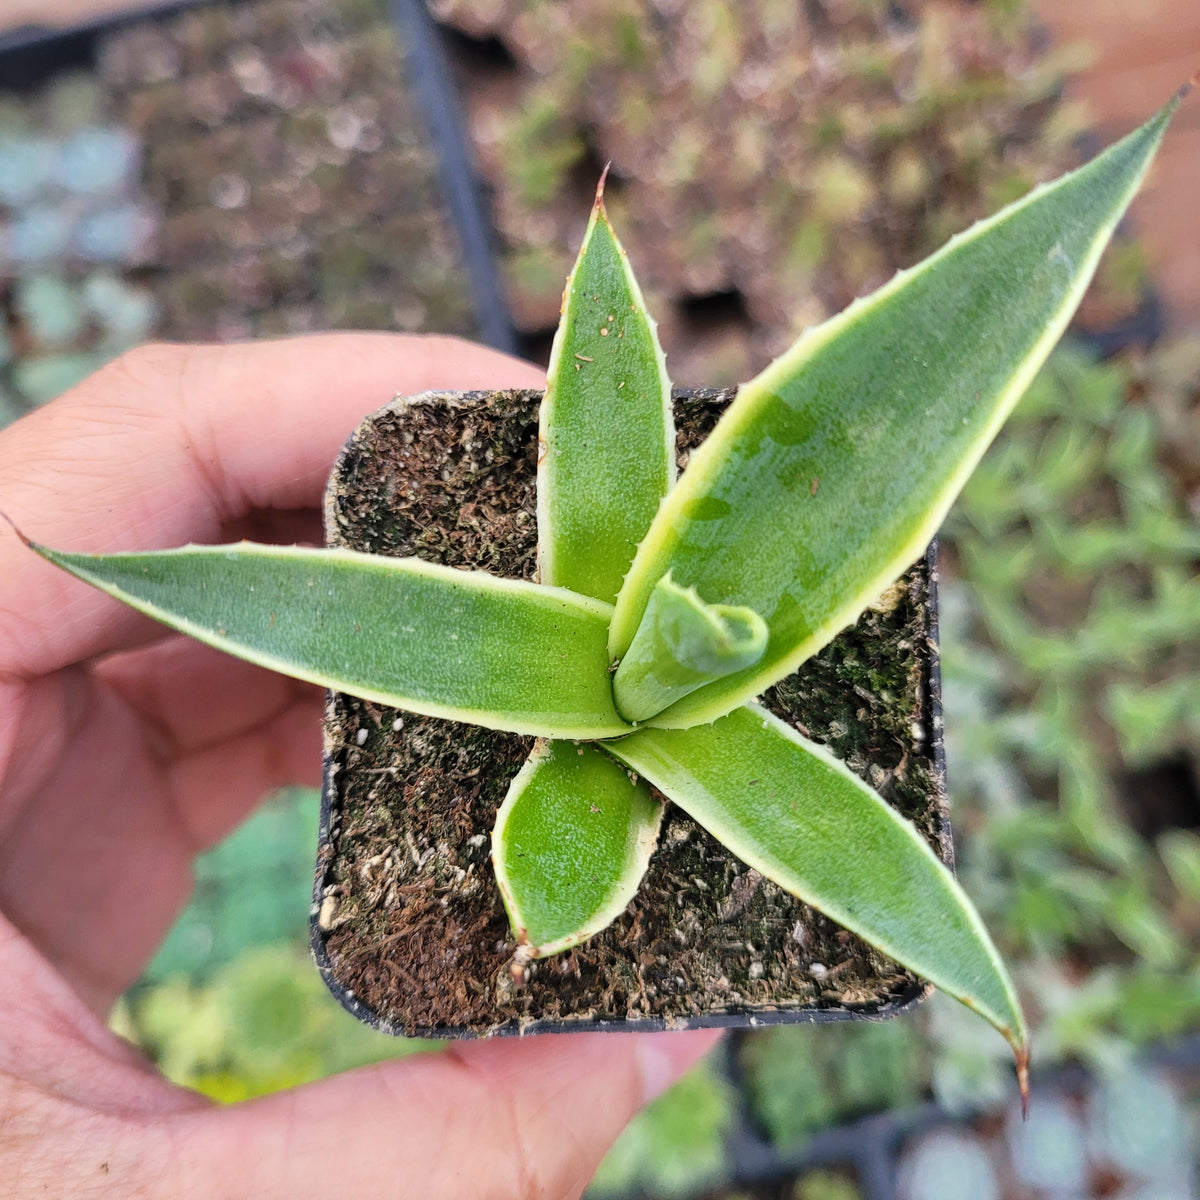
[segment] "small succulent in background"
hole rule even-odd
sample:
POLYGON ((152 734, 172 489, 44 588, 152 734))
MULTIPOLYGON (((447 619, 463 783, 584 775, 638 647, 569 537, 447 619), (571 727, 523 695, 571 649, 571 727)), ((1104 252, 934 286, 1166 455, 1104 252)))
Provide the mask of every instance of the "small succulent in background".
POLYGON ((915 1133, 901 1152, 897 1182, 899 1200, 940 1200, 947 1196, 992 1197, 1026 1196, 1055 1200, 1105 1195, 1163 1200, 1184 1200, 1195 1195, 1195 1132, 1180 1094, 1178 1079, 1155 1065, 1131 1063, 1073 1087, 1048 1087, 1026 1123, 1012 1118, 994 1126, 952 1127, 943 1125, 915 1133))
POLYGON ((130 273, 146 264, 156 233, 156 217, 140 187, 142 148, 134 134, 119 122, 108 99, 93 78, 66 73, 38 91, 0 104, 0 371, 0 425, 63 392, 111 358, 153 334, 159 308, 142 282, 135 282, 130 273))
MULTIPOLYGON (((979 3, 753 0, 707 0, 649 6, 628 0, 433 0, 437 18, 493 54, 486 70, 465 63, 472 84, 464 97, 475 156, 492 194, 509 305, 523 334, 552 330, 593 162, 612 158, 622 173, 610 188, 611 207, 663 327, 677 384, 720 386, 750 377, 799 334, 939 246, 949 235, 1079 162, 1076 141, 1086 125, 1079 107, 1063 99, 1061 86, 1082 48, 1048 46, 1030 0, 979 3)), ((1128 317, 1127 299, 1102 287, 1104 313, 1128 317)))
POLYGON ((632 898, 652 853, 662 813, 655 787, 751 866, 982 1014, 1012 1044, 1024 1093, 1028 1053, 1024 1020, 1011 981, 971 903, 922 838, 844 765, 753 702, 848 624, 921 553, 989 442, 1061 334, 1187 88, 1157 115, 1085 167, 1019 201, 817 329, 746 385, 676 483, 670 385, 652 319, 602 205, 603 181, 565 297, 541 411, 538 503, 540 584, 398 558, 245 544, 94 557, 33 546, 52 562, 192 636, 274 669, 389 705, 538 737, 496 817, 492 860, 520 948, 515 966, 575 945, 606 926, 632 898))
POLYGON ((901 1161, 897 1189, 902 1200, 939 1200, 948 1195, 976 1196, 981 1200, 1001 1200, 1000 1185, 984 1147, 966 1132, 948 1128, 938 1130, 924 1137, 901 1161))
MULTIPOLYGON (((422 329, 471 335, 483 328, 473 307, 466 263, 439 190, 437 158, 404 62, 404 44, 390 20, 386 0, 279 0, 266 4, 189 6, 177 14, 128 25, 105 36, 98 49, 98 72, 117 110, 145 142, 143 186, 162 218, 156 286, 162 305, 159 335, 180 340, 228 340, 341 328, 422 329)), ((87 230, 95 244, 122 234, 122 213, 113 213, 87 230)))

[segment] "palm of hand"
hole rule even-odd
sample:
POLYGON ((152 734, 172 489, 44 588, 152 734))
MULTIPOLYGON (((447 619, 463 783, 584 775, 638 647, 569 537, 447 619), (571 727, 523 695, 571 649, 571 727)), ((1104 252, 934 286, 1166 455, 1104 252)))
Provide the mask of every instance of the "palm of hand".
MULTIPOLYGON (((187 899, 194 856, 227 834, 272 786, 317 781, 320 693, 166 633, 51 570, 0 532, 0 995, 0 1167, 12 1195, 318 1196, 327 1194, 332 1169, 340 1190, 368 1195, 575 1196, 630 1114, 712 1044, 708 1034, 616 1038, 594 1035, 470 1046, 369 1068, 246 1105, 220 1109, 166 1081, 104 1024, 104 1013, 137 976, 187 899)), ((0 500, 13 516, 68 545, 166 544, 184 540, 313 539, 323 478, 346 428, 397 389, 537 385, 535 371, 485 351, 445 341, 349 335, 286 343, 216 349, 151 348, 118 361, 70 395, 0 435, 0 500)))

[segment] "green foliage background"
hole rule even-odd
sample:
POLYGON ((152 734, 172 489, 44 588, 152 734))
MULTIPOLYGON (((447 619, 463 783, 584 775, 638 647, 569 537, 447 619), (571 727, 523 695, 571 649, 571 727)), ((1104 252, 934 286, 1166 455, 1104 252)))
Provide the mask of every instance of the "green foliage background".
POLYGON ((436 1043, 392 1039, 364 1027, 333 999, 314 967, 307 945, 319 797, 313 790, 292 789, 270 799, 231 837, 198 860, 194 897, 137 986, 124 999, 113 1016, 113 1027, 148 1051, 169 1078, 226 1103, 318 1079, 354 1067, 435 1047, 436 1043))

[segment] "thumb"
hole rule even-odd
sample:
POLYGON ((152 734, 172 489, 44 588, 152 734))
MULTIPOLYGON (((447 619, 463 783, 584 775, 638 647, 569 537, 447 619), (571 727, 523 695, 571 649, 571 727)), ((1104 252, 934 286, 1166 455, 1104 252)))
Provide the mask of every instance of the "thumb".
POLYGON ((677 1079, 719 1039, 719 1032, 704 1031, 645 1034, 587 1033, 453 1045, 442 1051, 354 1071, 325 1081, 236 1106, 184 1114, 174 1118, 173 1152, 179 1197, 252 1197, 256 1200, 316 1200, 334 1194, 370 1198, 427 1196, 447 1200, 566 1200, 583 1192, 603 1155, 635 1112, 677 1079))

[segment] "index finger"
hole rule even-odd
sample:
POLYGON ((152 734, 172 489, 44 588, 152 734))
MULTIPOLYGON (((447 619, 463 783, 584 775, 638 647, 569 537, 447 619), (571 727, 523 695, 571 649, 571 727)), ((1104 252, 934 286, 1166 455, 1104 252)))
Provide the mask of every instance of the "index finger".
MULTIPOLYGON (((315 506, 338 449, 361 418, 400 392, 541 386, 545 377, 536 367, 455 338, 351 333, 228 346, 148 346, 120 358, 63 397, 0 433, 0 506, 24 531, 57 548, 94 551, 156 548, 218 539, 222 525, 256 509, 315 506)), ((129 644, 146 620, 70 579, 21 547, 16 537, 0 532, 0 675, 30 678, 129 644)))

